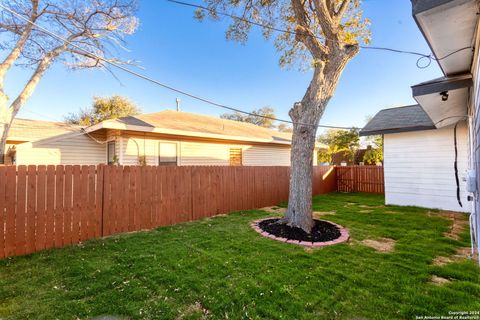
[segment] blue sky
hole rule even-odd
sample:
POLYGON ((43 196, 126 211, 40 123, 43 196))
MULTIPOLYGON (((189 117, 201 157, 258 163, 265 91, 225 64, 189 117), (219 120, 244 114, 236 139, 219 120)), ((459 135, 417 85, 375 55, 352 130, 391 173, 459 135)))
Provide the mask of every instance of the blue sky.
MULTIPOLYGON (((278 117, 288 119, 288 111, 294 102, 301 100, 310 80, 312 73, 281 69, 278 65, 278 55, 272 43, 264 40, 257 29, 253 30, 249 42, 245 45, 225 40, 225 30, 229 20, 220 22, 206 21, 201 23, 193 19, 193 10, 164 1, 145 1, 140 1, 139 13, 140 27, 137 33, 127 39, 129 51, 120 54, 126 58, 138 60, 145 70, 137 70, 160 81, 210 99, 246 110, 267 106, 274 106, 278 117)), ((417 57, 363 49, 345 69, 334 97, 328 106, 321 123, 342 126, 364 126, 367 115, 374 115, 379 109, 413 103, 410 86, 442 75, 435 61, 428 69, 417 69, 416 64, 417 57)), ((226 111, 174 93, 119 71, 115 72, 121 83, 109 74, 98 70, 70 71, 60 64, 52 67, 44 77, 25 107, 32 112, 23 110, 19 117, 39 119, 62 119, 64 115, 90 105, 92 96, 125 95, 137 103, 145 113, 175 108, 175 97, 181 97, 183 111, 212 115, 218 115, 226 111)), ((429 49, 411 15, 411 2, 407 0, 363 0, 364 15, 371 20, 372 45, 429 53, 429 49)), ((15 69, 7 78, 6 89, 11 97, 27 77, 27 70, 15 69)))

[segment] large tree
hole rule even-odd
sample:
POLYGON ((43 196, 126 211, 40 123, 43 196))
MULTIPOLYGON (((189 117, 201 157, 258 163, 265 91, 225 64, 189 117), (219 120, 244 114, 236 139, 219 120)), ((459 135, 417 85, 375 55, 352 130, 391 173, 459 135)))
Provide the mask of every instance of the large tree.
POLYGON ((96 68, 107 68, 101 58, 118 63, 131 63, 115 57, 115 49, 124 47, 124 35, 132 34, 138 26, 138 21, 134 14, 136 7, 134 0, 7 0, 1 2, 0 15, 1 49, 5 56, 0 66, 0 164, 3 159, 6 141, 12 122, 21 108, 31 96, 44 74, 53 63, 58 61, 64 63, 66 67, 73 69, 96 68), (29 68, 33 70, 28 80, 23 84, 18 95, 10 97, 5 91, 4 86, 7 74, 15 65, 29 68), (48 31, 68 40, 68 43, 51 36, 48 31))
POLYGON ((90 108, 81 109, 78 113, 70 113, 65 117, 65 121, 72 124, 88 126, 96 124, 105 120, 137 115, 140 114, 140 109, 134 102, 125 97, 116 95, 109 97, 93 97, 93 102, 90 108))
MULTIPOLYGON (((263 34, 268 38, 276 31, 275 45, 282 53, 280 60, 281 65, 290 65, 307 59, 307 65, 313 68, 312 79, 301 101, 294 104, 289 113, 294 123, 291 158, 290 186, 288 207, 283 222, 310 232, 313 225, 311 202, 312 190, 312 163, 317 127, 327 105, 334 93, 341 75, 347 63, 359 52, 359 41, 369 42, 368 20, 362 18, 359 0, 204 0, 211 18, 218 19, 220 10, 241 18, 235 18, 227 31, 227 38, 243 42, 247 40, 250 29, 255 24, 263 26, 263 34)), ((197 18, 203 18, 205 11, 201 10, 197 12, 197 18)))

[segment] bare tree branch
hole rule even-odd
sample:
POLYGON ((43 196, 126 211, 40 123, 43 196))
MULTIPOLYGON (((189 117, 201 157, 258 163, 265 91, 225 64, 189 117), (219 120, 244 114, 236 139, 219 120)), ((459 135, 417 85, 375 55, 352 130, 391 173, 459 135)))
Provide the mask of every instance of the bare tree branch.
POLYGON ((311 30, 307 21, 307 17, 308 15, 305 9, 304 5, 301 0, 292 0, 292 5, 296 20, 298 25, 296 29, 297 34, 296 36, 298 40, 305 44, 306 47, 310 50, 312 54, 316 59, 320 59, 327 55, 329 51, 327 47, 322 44, 311 30))
POLYGON ((42 7, 39 8, 39 0, 3 0, 2 5, 7 9, 0 11, 0 31, 3 39, 0 47, 8 52, 6 58, 0 65, 0 136, 0 159, 2 161, 9 129, 14 118, 20 109, 30 97, 47 69, 56 61, 62 62, 67 66, 74 69, 87 68, 98 68, 107 70, 98 57, 117 63, 132 64, 129 60, 123 61, 121 57, 111 52, 111 49, 123 48, 124 36, 131 34, 135 31, 138 25, 138 20, 134 15, 136 7, 134 0, 61 0, 42 0, 42 7), (7 72, 15 65, 33 67, 33 73, 19 94, 8 107, 8 97, 3 88, 7 72), (61 41, 44 30, 48 30, 76 46, 75 48, 66 42, 61 41))
POLYGON ((349 6, 351 2, 351 0, 343 0, 338 10, 335 14, 335 18, 336 18, 338 22, 342 19, 349 6))
POLYGON ((327 7, 325 0, 312 0, 315 5, 315 12, 317 17, 318 23, 321 27, 321 29, 324 34, 326 39, 325 42, 327 43, 331 42, 331 45, 338 41, 338 25, 332 18, 327 7))
MULTIPOLYGON (((0 65, 0 95, 4 95, 3 89, 5 76, 7 72, 12 66, 17 59, 18 59, 28 40, 32 31, 33 27, 32 23, 27 23, 17 42, 14 47, 0 65)), ((29 18, 31 22, 35 22, 37 16, 38 4, 38 0, 32 0, 32 10, 31 14, 29 18)))

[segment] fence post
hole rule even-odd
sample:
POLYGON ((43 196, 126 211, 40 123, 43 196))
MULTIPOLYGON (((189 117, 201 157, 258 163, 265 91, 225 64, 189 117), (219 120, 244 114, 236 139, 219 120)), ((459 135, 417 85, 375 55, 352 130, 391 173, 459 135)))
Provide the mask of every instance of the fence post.
POLYGON ((97 172, 96 191, 96 220, 95 237, 103 237, 103 231, 104 197, 105 194, 104 189, 105 188, 104 181, 104 176, 105 172, 103 164, 98 164, 96 172, 97 172))

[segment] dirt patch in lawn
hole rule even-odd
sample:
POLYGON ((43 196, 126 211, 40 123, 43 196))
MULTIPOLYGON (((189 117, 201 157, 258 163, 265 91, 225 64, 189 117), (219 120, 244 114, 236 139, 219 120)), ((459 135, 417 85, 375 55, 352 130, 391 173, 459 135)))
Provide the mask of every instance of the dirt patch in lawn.
POLYGON ((385 208, 385 206, 383 205, 374 206, 370 205, 359 205, 360 208, 374 209, 379 208, 385 208))
POLYGON ((287 208, 283 208, 275 206, 270 206, 272 207, 265 207, 258 210, 260 210, 268 212, 268 213, 283 214, 286 212, 287 208))
MULTIPOLYGON (((265 211, 269 213, 279 214, 283 214, 285 213, 287 209, 274 206, 270 207, 265 207, 258 210, 260 210, 265 211)), ((318 218, 327 215, 331 215, 336 214, 336 211, 327 211, 323 212, 317 211, 313 211, 313 216, 314 218, 318 218)))
POLYGON ((444 233, 444 236, 451 239, 458 240, 461 234, 465 229, 468 225, 468 218, 466 214, 458 213, 460 212, 442 211, 435 212, 430 210, 427 214, 430 216, 440 216, 451 221, 450 227, 448 231, 444 233))
POLYGON ((453 259, 450 257, 439 256, 435 258, 434 258, 432 262, 432 264, 438 266, 442 266, 447 264, 453 262, 453 259))
POLYGON ((313 216, 314 218, 318 218, 326 215, 332 215, 336 214, 336 211, 329 211, 323 212, 317 211, 313 211, 313 216))
POLYGON ((343 206, 346 207, 350 207, 355 206, 359 203, 348 202, 343 206))
POLYGON ((472 259, 472 257, 475 261, 478 255, 474 254, 473 258, 471 252, 471 247, 461 247, 457 249, 455 254, 447 257, 443 256, 439 256, 434 259, 433 258, 432 264, 437 266, 441 266, 454 262, 456 262, 468 259, 472 259))
POLYGON ((450 220, 452 220, 452 224, 449 231, 443 234, 446 236, 446 237, 457 240, 460 238, 460 235, 465 229, 468 225, 468 221, 467 220, 463 220, 456 217, 455 217, 450 220))
POLYGON ((445 278, 434 275, 432 275, 429 281, 435 285, 443 285, 451 282, 451 281, 445 278))
POLYGON ((189 318, 195 315, 201 315, 201 319, 206 319, 210 318, 210 314, 209 310, 205 309, 200 302, 195 302, 195 304, 190 305, 183 309, 180 313, 176 318, 176 320, 180 320, 184 319, 189 318))
POLYGON ((374 211, 370 210, 361 210, 358 212, 363 213, 371 213, 374 211))
POLYGON ((386 238, 381 238, 374 240, 370 239, 366 239, 362 241, 362 245, 363 244, 374 249, 379 252, 385 253, 388 252, 392 252, 394 249, 396 241, 394 239, 386 238))

